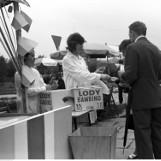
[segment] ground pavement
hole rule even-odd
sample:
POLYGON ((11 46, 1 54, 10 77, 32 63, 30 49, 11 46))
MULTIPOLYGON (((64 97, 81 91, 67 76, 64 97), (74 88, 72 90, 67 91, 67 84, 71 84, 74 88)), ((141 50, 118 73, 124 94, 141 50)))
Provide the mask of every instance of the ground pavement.
POLYGON ((103 119, 98 122, 97 123, 97 124, 91 126, 110 126, 117 127, 117 135, 116 148, 115 159, 127 159, 129 155, 133 153, 135 149, 135 145, 134 134, 133 130, 128 130, 127 142, 126 145, 125 149, 124 149, 123 144, 124 137, 125 125, 125 115, 126 115, 125 111, 127 99, 127 94, 123 94, 124 100, 123 104, 120 105, 118 101, 118 94, 116 93, 113 94, 118 110, 119 110, 119 117, 117 117, 117 115, 110 117, 112 118, 108 117, 103 119), (124 151, 124 153, 123 154, 123 149, 124 151))
POLYGON ((135 148, 135 143, 133 130, 128 130, 127 142, 126 145, 125 149, 124 149, 123 144, 124 137, 125 123, 125 118, 117 117, 119 118, 109 118, 102 120, 104 121, 100 121, 96 124, 91 126, 110 126, 117 127, 117 137, 116 146, 115 159, 127 159, 129 155, 133 153, 135 148), (123 154, 123 149, 124 151, 124 152, 123 154))

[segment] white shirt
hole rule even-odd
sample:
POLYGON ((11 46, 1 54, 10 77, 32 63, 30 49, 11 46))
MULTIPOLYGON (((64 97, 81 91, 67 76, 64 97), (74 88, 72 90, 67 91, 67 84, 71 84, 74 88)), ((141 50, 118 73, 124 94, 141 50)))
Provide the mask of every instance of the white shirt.
POLYGON ((100 80, 101 74, 95 73, 90 73, 86 64, 85 60, 80 56, 78 56, 78 57, 74 55, 70 52, 68 51, 67 55, 63 58, 62 66, 63 66, 64 81, 65 83, 66 89, 76 88, 81 87, 87 87, 87 88, 91 87, 91 83, 96 81, 99 80, 100 80))
MULTIPOLYGON (((41 92, 46 91, 46 85, 43 80, 43 79, 40 74, 36 69, 31 67, 29 68, 28 66, 24 65, 23 67, 31 73, 29 74, 32 74, 35 79, 34 83, 31 84, 27 89, 27 95, 26 99, 27 105, 27 113, 39 113, 39 101, 38 94, 41 92)), ((21 99, 22 101, 22 96, 21 89, 18 88, 21 88, 21 82, 19 74, 16 74, 15 77, 15 82, 16 88, 18 92, 17 93, 21 99)), ((21 113, 23 112, 22 107, 19 107, 19 112, 21 113)))

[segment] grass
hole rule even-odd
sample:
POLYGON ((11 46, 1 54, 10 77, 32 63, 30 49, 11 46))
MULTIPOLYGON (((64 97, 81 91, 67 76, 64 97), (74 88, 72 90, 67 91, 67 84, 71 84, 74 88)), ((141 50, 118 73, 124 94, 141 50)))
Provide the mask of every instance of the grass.
POLYGON ((125 114, 126 104, 116 104, 112 105, 112 107, 110 110, 109 106, 106 106, 106 109, 101 111, 99 117, 98 121, 99 119, 99 121, 102 120, 109 118, 124 117, 125 116, 124 112, 125 114))

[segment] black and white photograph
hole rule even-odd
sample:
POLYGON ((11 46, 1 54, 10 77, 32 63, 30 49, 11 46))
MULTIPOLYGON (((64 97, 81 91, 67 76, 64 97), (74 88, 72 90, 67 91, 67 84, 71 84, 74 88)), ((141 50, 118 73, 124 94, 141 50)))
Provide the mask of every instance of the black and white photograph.
POLYGON ((30 159, 37 160, 62 159, 60 160, 79 159, 110 159, 114 160, 123 159, 161 159, 161 31, 161 0, 155 0, 43 0, 0 0, 0 160, 26 160, 30 159))

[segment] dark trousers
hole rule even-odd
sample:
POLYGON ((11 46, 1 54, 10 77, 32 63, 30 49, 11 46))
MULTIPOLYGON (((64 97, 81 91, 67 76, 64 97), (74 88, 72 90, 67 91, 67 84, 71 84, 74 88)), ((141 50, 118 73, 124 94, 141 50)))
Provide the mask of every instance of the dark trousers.
POLYGON ((135 127, 134 133, 135 133, 136 148, 137 148, 139 159, 153 159, 153 158, 157 159, 161 159, 161 107, 157 108, 140 110, 133 110, 133 116, 135 127))
POLYGON ((123 95, 122 97, 123 93, 123 87, 122 87, 118 85, 118 90, 119 102, 122 103, 123 101, 123 95))
POLYGON ((129 89, 130 88, 123 87, 119 85, 118 86, 118 94, 119 102, 122 103, 123 101, 123 92, 126 93, 128 93, 129 89))

